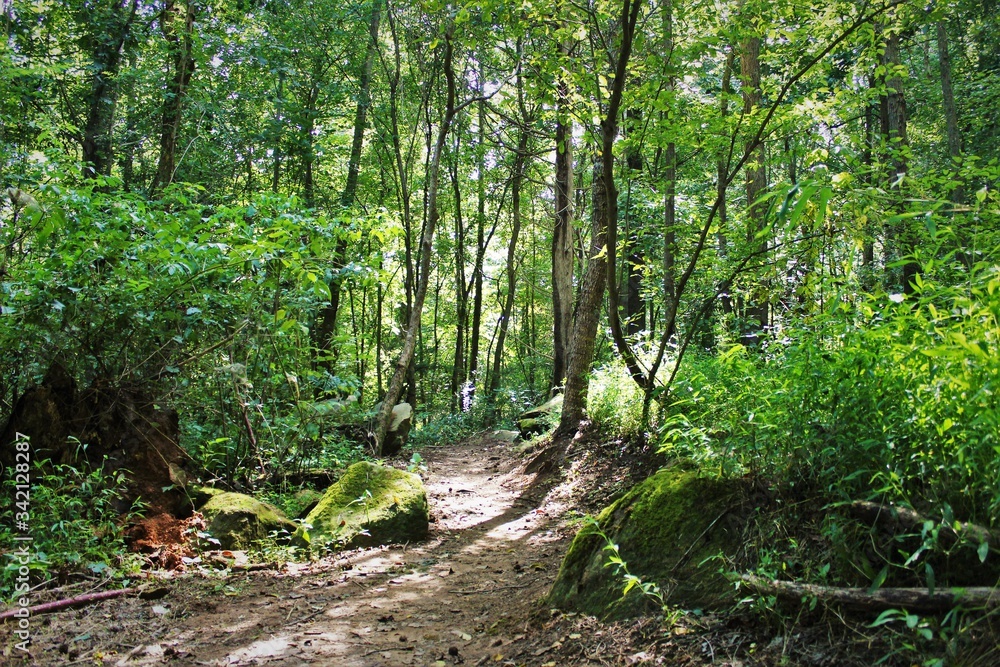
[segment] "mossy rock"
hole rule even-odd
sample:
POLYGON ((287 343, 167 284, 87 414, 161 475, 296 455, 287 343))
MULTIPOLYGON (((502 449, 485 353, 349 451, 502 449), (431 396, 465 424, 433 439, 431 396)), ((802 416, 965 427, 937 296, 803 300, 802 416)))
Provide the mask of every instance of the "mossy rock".
POLYGON ((297 512, 297 518, 303 518, 316 507, 323 496, 322 492, 307 488, 304 488, 295 493, 294 498, 295 506, 302 509, 297 512))
POLYGON ((200 509, 208 524, 208 532, 219 541, 222 549, 239 550, 246 549, 275 532, 286 531, 291 535, 298 527, 276 508, 245 494, 230 492, 223 492, 213 496, 200 509))
POLYGON ((561 409, 563 401, 563 394, 558 394, 541 405, 532 408, 520 414, 517 418, 517 423, 520 437, 526 441, 529 437, 543 433, 551 427, 555 420, 555 414, 561 409))
POLYGON ((194 509, 198 510, 203 506, 211 499, 216 496, 226 493, 226 490, 210 486, 194 485, 187 485, 186 491, 193 505, 194 509))
MULTIPOLYGON (((674 467, 658 472, 633 488, 603 511, 597 519, 600 530, 615 544, 630 573, 643 581, 659 585, 669 604, 689 609, 708 609, 726 606, 734 601, 734 587, 719 571, 719 563, 712 557, 719 553, 734 553, 739 544, 739 532, 730 521, 717 520, 737 511, 739 495, 733 482, 703 477, 696 471, 674 467)), ((624 618, 656 609, 654 601, 635 588, 623 597, 625 579, 611 567, 606 567, 610 553, 605 540, 591 524, 575 535, 547 600, 551 606, 610 619, 624 618)))
POLYGON ((307 533, 300 528, 293 541, 302 547, 309 543, 320 547, 336 542, 345 548, 364 547, 421 540, 426 537, 428 529, 428 506, 424 485, 417 475, 403 471, 366 462, 359 462, 349 467, 337 482, 328 488, 319 502, 306 518, 305 523, 313 527, 307 533))

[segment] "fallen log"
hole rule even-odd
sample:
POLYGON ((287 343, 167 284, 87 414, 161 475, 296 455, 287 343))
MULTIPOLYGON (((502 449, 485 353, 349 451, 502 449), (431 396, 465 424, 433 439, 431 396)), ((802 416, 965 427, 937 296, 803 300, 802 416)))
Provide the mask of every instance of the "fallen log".
POLYGON ((113 590, 82 594, 72 597, 45 603, 29 607, 14 607, 0 613, 0 622, 15 617, 19 614, 24 614, 23 610, 27 609, 29 615, 32 616, 59 611, 66 609, 90 605, 106 600, 126 596, 135 596, 149 600, 161 598, 170 591, 166 588, 152 588, 140 587, 113 590))
POLYGON ((872 591, 866 588, 855 588, 833 587, 779 580, 772 580, 754 575, 747 574, 740 576, 743 582, 758 593, 774 595, 780 600, 797 602, 807 597, 813 597, 822 602, 852 609, 875 611, 897 608, 915 612, 934 613, 945 612, 960 604, 970 607, 987 608, 1000 607, 1000 589, 993 587, 938 588, 932 592, 925 588, 882 588, 872 591))
POLYGON ((940 524, 939 536, 946 538, 951 544, 963 538, 979 544, 987 543, 992 548, 1000 547, 1000 535, 983 526, 967 522, 956 521, 951 524, 936 521, 910 508, 867 501, 854 501, 847 506, 849 513, 873 524, 879 523, 906 530, 918 530, 928 521, 940 524))

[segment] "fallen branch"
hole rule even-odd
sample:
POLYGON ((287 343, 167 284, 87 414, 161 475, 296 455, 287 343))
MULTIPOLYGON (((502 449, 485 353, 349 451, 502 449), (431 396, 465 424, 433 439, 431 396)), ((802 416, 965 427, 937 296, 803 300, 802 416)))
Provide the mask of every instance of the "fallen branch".
POLYGON ((159 599, 170 591, 166 588, 159 588, 153 589, 142 587, 140 588, 130 588, 82 594, 72 597, 45 603, 25 608, 21 607, 14 607, 0 613, 0 621, 12 618, 23 613, 22 609, 27 609, 30 616, 60 611, 66 609, 94 604, 106 600, 126 596, 137 596, 143 599, 159 599))
POLYGON ((986 543, 995 549, 1000 543, 1000 536, 985 527, 972 523, 956 521, 951 524, 936 521, 912 509, 895 505, 887 505, 866 501, 854 501, 847 506, 850 513, 872 523, 881 523, 907 530, 919 530, 928 520, 940 526, 939 536, 948 538, 952 543, 962 538, 981 544, 986 543))
POLYGON ((917 612, 937 613, 947 611, 960 604, 970 607, 992 608, 1000 607, 1000 589, 992 587, 942 588, 931 592, 925 588, 882 588, 874 591, 864 588, 844 588, 769 579, 748 574, 740 576, 743 582, 758 593, 774 595, 781 600, 797 602, 807 597, 813 597, 822 602, 860 610, 880 610, 896 608, 917 612))

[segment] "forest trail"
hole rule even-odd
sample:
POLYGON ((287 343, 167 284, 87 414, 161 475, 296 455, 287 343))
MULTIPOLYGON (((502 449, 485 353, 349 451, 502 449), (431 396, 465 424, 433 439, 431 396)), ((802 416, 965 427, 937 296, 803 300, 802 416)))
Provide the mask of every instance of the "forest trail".
POLYGON ((544 663, 536 630, 540 599, 551 585, 574 529, 564 521, 572 489, 554 479, 525 472, 525 459, 514 455, 513 446, 486 435, 462 444, 422 449, 432 521, 429 539, 423 543, 352 551, 307 564, 290 563, 284 570, 235 573, 231 577, 178 575, 168 596, 158 601, 124 599, 54 616, 35 636, 36 664, 92 663, 131 665, 157 664, 166 661, 176 665, 336 665, 369 667, 396 665, 504 664, 515 654, 529 655, 531 663, 544 663))

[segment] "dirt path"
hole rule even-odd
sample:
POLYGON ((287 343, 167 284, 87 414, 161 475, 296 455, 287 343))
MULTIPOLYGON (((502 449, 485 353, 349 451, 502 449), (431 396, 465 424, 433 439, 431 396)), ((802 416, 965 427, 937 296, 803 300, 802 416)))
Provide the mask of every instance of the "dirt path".
POLYGON ((34 642, 36 664, 155 664, 165 661, 179 665, 376 665, 524 664, 509 658, 535 647, 539 600, 550 587, 573 529, 564 523, 569 491, 524 472, 524 460, 512 455, 511 446, 486 436, 469 443, 423 450, 432 521, 429 541, 415 545, 355 551, 310 564, 290 564, 284 571, 245 573, 225 579, 185 575, 177 578, 170 595, 159 601, 121 600, 40 619, 34 642))

